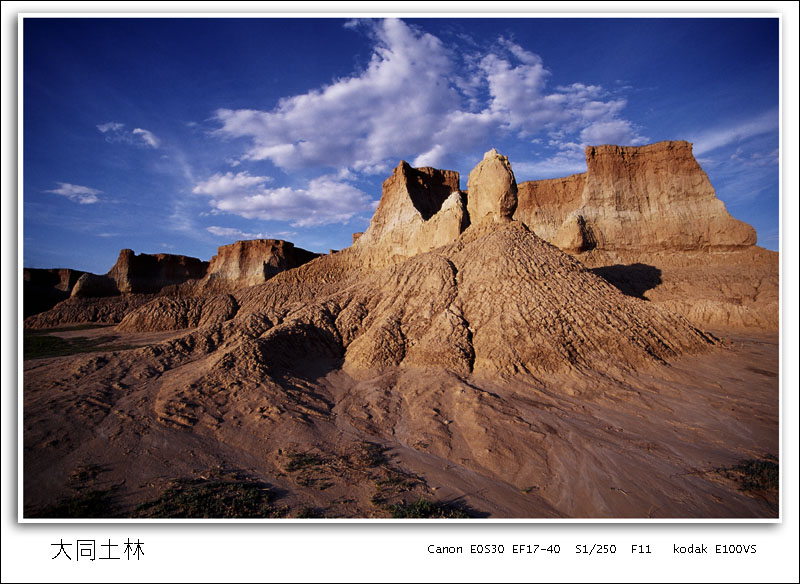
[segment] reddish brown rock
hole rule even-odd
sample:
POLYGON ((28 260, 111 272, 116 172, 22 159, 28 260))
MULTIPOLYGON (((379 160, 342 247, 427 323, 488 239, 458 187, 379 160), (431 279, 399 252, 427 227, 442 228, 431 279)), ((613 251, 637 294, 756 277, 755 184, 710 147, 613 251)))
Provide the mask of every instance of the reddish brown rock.
POLYGON ((68 298, 73 287, 84 272, 70 269, 45 269, 23 268, 23 311, 25 317, 42 312, 51 308, 59 302, 68 298))
POLYGON ((513 218, 525 222, 539 237, 551 242, 569 214, 580 206, 585 182, 585 174, 576 174, 569 177, 525 182, 518 184, 518 205, 513 218))
POLYGON ((111 296, 116 296, 120 294, 116 281, 108 276, 85 273, 77 280, 71 291, 70 297, 75 298, 97 298, 111 296))
POLYGON ((206 274, 209 264, 196 258, 181 255, 163 254, 135 254, 131 249, 122 249, 116 263, 106 275, 114 281, 120 293, 153 293, 157 292, 166 286, 179 284, 188 280, 201 278, 206 274))

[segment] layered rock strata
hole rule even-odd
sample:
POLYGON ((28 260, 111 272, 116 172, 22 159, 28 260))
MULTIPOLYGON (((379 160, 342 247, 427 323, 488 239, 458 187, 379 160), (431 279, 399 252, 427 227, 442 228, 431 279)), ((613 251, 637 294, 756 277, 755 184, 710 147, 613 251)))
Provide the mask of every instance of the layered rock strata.
POLYGON ((586 147, 587 173, 566 178, 523 183, 520 193, 520 202, 514 218, 527 224, 536 233, 567 252, 578 253, 595 249, 610 251, 683 251, 703 249, 730 250, 748 247, 756 244, 756 232, 751 226, 730 216, 723 202, 719 200, 707 176, 693 156, 691 143, 683 141, 669 141, 638 147, 604 145, 586 147))
POLYGON ((525 182, 519 185, 519 202, 515 218, 527 224, 534 232, 562 250, 574 255, 587 265, 634 296, 661 304, 684 315, 699 326, 744 329, 776 330, 778 326, 778 254, 755 246, 757 234, 751 226, 731 217, 702 169, 693 156, 691 143, 682 141, 658 143, 640 147, 594 146, 586 148, 587 172, 564 178, 525 182))
POLYGON ((227 291, 263 283, 280 272, 298 267, 319 256, 318 254, 302 249, 287 241, 274 239, 244 240, 220 247, 217 253, 211 260, 205 277, 196 283, 196 290, 209 292, 218 291, 227 291))
POLYGON ((179 284, 188 280, 202 278, 208 269, 209 263, 190 256, 166 254, 135 254, 131 249, 122 249, 116 263, 106 275, 113 280, 121 293, 155 293, 166 286, 179 284))

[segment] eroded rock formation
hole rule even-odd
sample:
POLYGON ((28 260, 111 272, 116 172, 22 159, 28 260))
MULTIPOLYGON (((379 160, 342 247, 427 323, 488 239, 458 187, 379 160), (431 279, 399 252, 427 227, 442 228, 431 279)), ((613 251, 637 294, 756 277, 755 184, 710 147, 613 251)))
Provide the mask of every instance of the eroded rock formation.
MULTIPOLYGON (((262 283, 279 272, 292 269, 319 256, 283 240, 251 240, 220 247, 210 263, 186 256, 163 254, 136 254, 130 249, 122 250, 116 263, 106 275, 73 272, 67 288, 56 301, 36 313, 26 314, 25 327, 43 328, 66 324, 86 322, 113 324, 121 322, 127 313, 158 296, 171 297, 207 297, 262 283)), ((163 314, 152 313, 154 323, 142 327, 156 330, 196 326, 200 319, 184 315, 178 316, 167 302, 163 314)), ((188 305, 199 306, 204 303, 194 300, 185 300, 178 311, 193 311, 188 305)))
POLYGON ((478 223, 489 218, 495 221, 511 220, 517 207, 517 184, 508 158, 498 153, 495 148, 485 153, 483 160, 470 172, 468 183, 467 209, 471 223, 478 223))
POLYGON ((401 161, 389 178, 384 181, 382 197, 368 229, 354 241, 353 248, 363 254, 366 264, 377 267, 395 263, 454 241, 462 231, 466 221, 464 198, 459 185, 459 172, 435 169, 427 167, 413 168, 405 161, 401 161))
POLYGON ((273 239, 244 240, 220 247, 217 253, 211 260, 205 277, 196 283, 197 291, 216 292, 227 291, 262 283, 279 273, 299 266, 319 256, 320 255, 297 247, 290 242, 273 239))
POLYGON ((610 251, 686 251, 703 249, 730 250, 753 246, 756 242, 756 232, 751 226, 730 216, 723 202, 719 200, 707 176, 692 155, 692 145, 684 141, 670 141, 638 147, 605 145, 586 147, 587 173, 566 178, 524 183, 520 191, 520 202, 515 218, 526 223, 537 234, 567 251, 578 252, 594 249, 610 251))
MULTIPOLYGON (((89 460, 108 465, 108 484, 139 504, 153 484, 172 485, 171 478, 203 480, 207 469, 248 468, 298 501, 308 501, 331 516, 369 516, 399 501, 464 497, 482 513, 516 517, 775 516, 777 510, 723 482, 713 469, 777 446, 777 413, 771 365, 741 363, 718 340, 661 303, 642 300, 669 275, 644 264, 626 265, 643 252, 594 249, 576 255, 586 259, 616 257, 621 269, 594 269, 542 239, 521 221, 511 220, 513 175, 501 158, 490 153, 491 173, 477 173, 468 195, 484 201, 470 225, 457 173, 400 164, 384 185, 384 195, 368 230, 351 247, 280 272, 261 283, 219 294, 208 291, 191 296, 185 283, 129 311, 113 333, 145 344, 135 349, 109 345, 105 353, 73 356, 25 370, 26 509, 55 500, 74 484, 76 466, 89 460), (743 378, 719 382, 732 363, 743 378), (298 470, 296 460, 315 461, 298 470)), ((236 280, 263 269, 231 252, 218 270, 236 280)), ((563 236, 565 246, 582 249, 593 223, 577 216, 563 236)), ((735 253, 716 249, 691 252, 704 258, 735 253)), ((676 250, 690 272, 701 265, 676 250)), ((59 305, 90 301, 73 298, 59 305)))
POLYGON ((519 202, 515 218, 525 223, 537 234, 624 288, 645 273, 658 273, 658 278, 636 283, 638 297, 661 304, 684 315, 699 326, 745 329, 775 330, 778 326, 778 254, 756 247, 756 232, 751 226, 730 216, 702 169, 693 157, 691 143, 676 140, 638 147, 596 146, 586 148, 587 172, 559 179, 524 182, 519 187, 519 202))
POLYGON ((59 302, 68 298, 73 287, 84 272, 70 269, 45 269, 23 268, 23 311, 25 317, 42 312, 51 308, 59 302))
MULTIPOLYGON (((279 240, 244 241, 221 247, 205 273, 204 262, 181 256, 136 256, 126 249, 107 276, 83 275, 72 289, 74 298, 98 297, 123 292, 158 292, 161 296, 206 297, 256 286, 278 275, 293 288, 269 300, 306 301, 342 278, 353 279, 456 242, 469 225, 496 224, 516 219, 527 225, 533 233, 574 256, 623 290, 632 279, 657 272, 658 278, 634 285, 636 298, 659 303, 688 317, 698 326, 773 329, 777 327, 777 254, 754 247, 755 233, 752 227, 731 217, 693 156, 688 142, 664 142, 640 147, 600 146, 586 148, 588 172, 559 179, 525 182, 518 187, 508 159, 492 148, 470 173, 467 192, 461 192, 458 172, 428 168, 413 168, 403 160, 384 183, 382 197, 369 226, 363 234, 354 234, 352 247, 312 262, 313 268, 300 269, 316 255, 279 240)), ((198 301, 190 306, 166 304, 157 324, 145 324, 141 313, 128 320, 124 326, 142 330, 197 325, 211 309, 198 301)), ((69 318, 80 318, 80 303, 65 307, 69 318)), ((245 292, 233 304, 246 306, 255 293, 245 292)), ((58 321, 57 315, 48 315, 42 322, 58 321)))
POLYGON ((167 286, 179 284, 191 279, 202 278, 205 274, 209 264, 196 258, 181 255, 163 254, 135 254, 131 249, 122 249, 116 263, 106 275, 115 282, 118 290, 122 293, 155 293, 167 286))

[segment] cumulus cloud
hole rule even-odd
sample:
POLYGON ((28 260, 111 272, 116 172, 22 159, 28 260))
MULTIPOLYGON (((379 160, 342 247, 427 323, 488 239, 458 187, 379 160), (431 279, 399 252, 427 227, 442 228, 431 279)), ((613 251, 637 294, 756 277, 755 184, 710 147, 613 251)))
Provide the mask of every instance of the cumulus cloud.
POLYGON ((595 121, 582 130, 580 136, 583 143, 589 145, 618 144, 637 145, 642 143, 644 139, 638 135, 630 122, 626 120, 595 121))
POLYGON ((96 203, 100 200, 98 196, 102 191, 85 186, 62 182, 56 182, 59 186, 57 189, 47 190, 45 192, 51 193, 63 196, 67 198, 71 201, 80 204, 91 204, 96 203))
POLYGON ((126 131, 124 123, 113 121, 95 125, 98 131, 105 135, 108 142, 119 142, 158 149, 161 144, 160 139, 150 131, 142 128, 135 128, 131 131, 126 131))
POLYGON ((196 194, 203 194, 218 198, 244 192, 253 187, 262 187, 267 183, 271 181, 271 177, 263 176, 252 176, 247 171, 234 174, 230 172, 224 174, 216 173, 208 179, 200 182, 194 187, 192 192, 196 194))
POLYGON ((286 221, 297 228, 347 222, 356 214, 373 209, 375 204, 365 193, 333 176, 323 176, 310 180, 306 188, 293 188, 289 187, 267 188, 270 177, 250 175, 246 172, 217 174, 204 181, 199 182, 193 189, 193 193, 211 197, 210 203, 214 211, 228 213, 251 219, 286 221))
POLYGON ((386 172, 401 158, 413 159, 415 164, 443 164, 452 153, 464 153, 481 146, 493 135, 533 136, 561 130, 582 141, 597 137, 621 137, 625 143, 633 143, 640 138, 631 123, 619 117, 626 100, 610 97, 602 87, 578 83, 548 89, 550 75, 541 57, 502 37, 484 53, 451 50, 438 38, 392 18, 376 21, 348 22, 348 27, 367 31, 374 42, 372 55, 364 70, 307 93, 283 98, 272 110, 240 109, 219 109, 215 115, 218 137, 248 138, 248 146, 242 160, 268 160, 285 170, 318 166, 346 167, 363 172, 386 172))

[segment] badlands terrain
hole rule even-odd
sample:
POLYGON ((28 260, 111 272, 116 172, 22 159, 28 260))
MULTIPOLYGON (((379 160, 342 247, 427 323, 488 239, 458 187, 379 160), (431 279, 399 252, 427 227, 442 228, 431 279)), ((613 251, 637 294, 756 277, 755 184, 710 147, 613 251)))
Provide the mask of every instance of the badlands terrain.
POLYGON ((209 262, 183 256, 138 254, 126 249, 106 275, 27 268, 24 273, 23 505, 25 517, 290 517, 749 518, 778 517, 778 254, 756 246, 756 230, 729 215, 686 142, 664 142, 641 147, 589 146, 586 174, 517 184, 509 160, 492 149, 471 172, 464 190, 458 172, 412 167, 402 160, 383 184, 382 198, 369 226, 347 249, 318 255, 280 240, 241 241, 222 247, 209 262))

